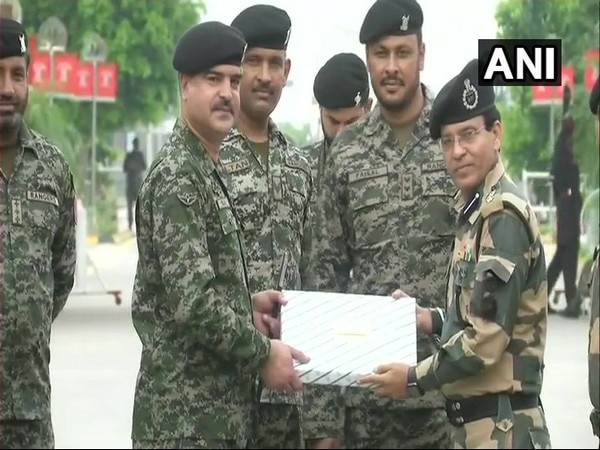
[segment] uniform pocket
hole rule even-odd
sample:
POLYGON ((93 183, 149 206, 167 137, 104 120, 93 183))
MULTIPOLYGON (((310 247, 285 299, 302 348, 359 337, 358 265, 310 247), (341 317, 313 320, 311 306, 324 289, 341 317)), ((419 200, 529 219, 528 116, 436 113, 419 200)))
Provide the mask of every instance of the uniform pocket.
POLYGON ((217 202, 218 215, 222 231, 225 236, 239 230, 238 222, 228 201, 226 198, 219 198, 217 202))
POLYGON ((355 235, 356 245, 358 248, 372 245, 387 240, 389 233, 389 225, 386 215, 390 213, 388 189, 388 176, 386 175, 354 181, 349 184, 349 205, 352 212, 353 220, 353 227, 355 235))

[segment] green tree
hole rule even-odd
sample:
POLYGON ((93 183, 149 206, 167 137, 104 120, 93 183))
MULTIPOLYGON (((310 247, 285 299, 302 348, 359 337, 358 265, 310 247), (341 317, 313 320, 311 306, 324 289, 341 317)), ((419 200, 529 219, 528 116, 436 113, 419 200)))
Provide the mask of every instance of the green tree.
POLYGON ((56 103, 52 104, 47 96, 39 92, 31 91, 25 118, 26 122, 30 128, 43 135, 51 142, 58 147, 65 156, 73 172, 75 185, 78 192, 83 192, 85 177, 85 170, 87 163, 84 158, 86 154, 80 151, 82 146, 82 139, 81 135, 71 121, 67 120, 62 110, 56 103))
MULTIPOLYGON (((106 41, 108 51, 107 60, 119 64, 119 85, 118 100, 114 103, 98 104, 98 135, 104 135, 137 124, 157 123, 178 104, 176 78, 171 63, 173 51, 179 38, 186 29, 199 22, 200 16, 205 10, 202 1, 188 0, 36 0, 23 5, 23 21, 29 35, 35 35, 44 20, 51 16, 56 16, 63 22, 68 32, 67 51, 81 53, 86 33, 96 32, 106 41)), ((55 100, 67 119, 85 136, 91 136, 91 102, 78 102, 66 100, 55 100)))
MULTIPOLYGON (((576 124, 574 147, 582 173, 588 175, 588 183, 592 186, 598 186, 598 154, 597 145, 594 140, 594 126, 587 104, 589 94, 584 87, 585 59, 585 52, 589 49, 598 47, 599 38, 600 6, 599 1, 581 0, 502 0, 498 6, 496 16, 499 38, 539 39, 557 37, 562 39, 563 65, 574 66, 576 71, 575 88, 570 112, 576 124)), ((500 105, 505 129, 503 152, 508 160, 510 173, 519 178, 523 168, 530 170, 548 170, 553 150, 550 146, 550 106, 533 106, 531 87, 514 87, 509 90, 509 100, 500 105)), ((554 105, 554 137, 559 133, 562 116, 562 106, 554 105)))

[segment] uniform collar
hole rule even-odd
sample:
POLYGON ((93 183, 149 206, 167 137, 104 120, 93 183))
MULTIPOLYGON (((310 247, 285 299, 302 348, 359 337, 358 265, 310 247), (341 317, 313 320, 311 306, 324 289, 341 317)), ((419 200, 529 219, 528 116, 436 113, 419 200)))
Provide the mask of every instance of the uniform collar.
POLYGON ((499 156, 498 162, 486 176, 483 182, 467 202, 458 190, 455 196, 455 202, 454 209, 459 216, 467 220, 472 224, 476 221, 479 215, 480 207, 483 201, 490 201, 496 193, 497 186, 505 173, 505 168, 499 156))
POLYGON ((23 149, 27 149, 31 151, 35 156, 38 160, 40 156, 39 149, 39 142, 40 138, 32 132, 28 126, 23 121, 19 131, 19 141, 23 149))
MULTIPOLYGON (((274 121, 270 117, 268 120, 268 138, 270 143, 275 142, 282 144, 288 143, 284 135, 278 128, 274 121)), ((228 141, 227 142, 238 139, 247 139, 245 135, 241 132, 237 126, 234 126, 224 141, 228 141)))
POLYGON ((190 152, 195 159, 200 165, 200 169, 206 174, 210 175, 216 168, 215 164, 209 155, 199 138, 194 133, 183 118, 178 118, 174 126, 173 132, 173 136, 179 137, 185 149, 190 152))

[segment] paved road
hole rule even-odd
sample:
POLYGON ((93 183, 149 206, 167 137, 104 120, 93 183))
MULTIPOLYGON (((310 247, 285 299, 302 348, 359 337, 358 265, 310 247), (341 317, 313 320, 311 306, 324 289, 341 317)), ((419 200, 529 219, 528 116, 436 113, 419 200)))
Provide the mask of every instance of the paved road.
MULTIPOLYGON (((139 362, 140 346, 130 321, 129 306, 137 253, 132 242, 119 246, 104 244, 96 247, 90 252, 109 289, 120 289, 124 291, 123 304, 117 307, 110 296, 72 296, 64 310, 55 323, 52 339, 51 373, 53 385, 53 416, 57 448, 131 448, 130 434, 133 392, 139 362)), ((587 335, 586 318, 571 320, 551 315, 549 324, 546 378, 542 397, 547 414, 554 448, 598 448, 597 440, 592 436, 588 418, 590 406, 587 394, 587 335)), ((99 283, 90 276, 87 291, 101 289, 99 283)))

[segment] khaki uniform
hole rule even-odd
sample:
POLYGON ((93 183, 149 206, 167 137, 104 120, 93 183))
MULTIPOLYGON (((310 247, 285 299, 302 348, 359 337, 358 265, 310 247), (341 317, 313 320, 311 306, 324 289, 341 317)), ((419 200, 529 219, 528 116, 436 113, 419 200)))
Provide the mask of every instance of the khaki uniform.
POLYGON ((447 317, 441 331, 441 349, 434 355, 417 364, 416 373, 419 387, 425 391, 438 390, 447 398, 446 411, 453 427, 451 445, 455 448, 550 448, 550 440, 545 418, 539 399, 542 388, 547 325, 547 288, 545 258, 535 215, 518 189, 506 174, 502 162, 498 162, 471 201, 458 200, 456 210, 460 215, 447 286, 447 317))

